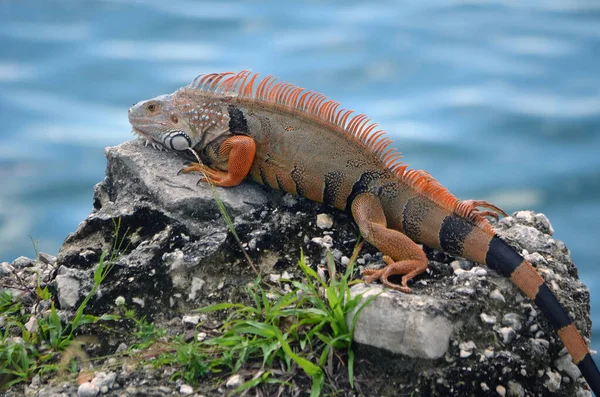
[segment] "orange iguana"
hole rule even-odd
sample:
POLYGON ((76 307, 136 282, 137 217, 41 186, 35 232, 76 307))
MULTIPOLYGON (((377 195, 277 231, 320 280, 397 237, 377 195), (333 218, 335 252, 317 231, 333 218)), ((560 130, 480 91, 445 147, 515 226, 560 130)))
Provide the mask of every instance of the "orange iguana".
POLYGON ((505 213, 490 203, 475 200, 459 201, 426 172, 409 169, 399 161, 400 153, 389 146, 391 142, 364 114, 352 115, 352 111, 339 108, 339 104, 318 93, 277 81, 271 75, 257 82, 257 75, 243 70, 239 73, 218 73, 199 76, 189 85, 171 94, 140 102, 129 109, 129 119, 135 132, 156 147, 182 152, 192 150, 202 162, 184 167, 183 172, 200 172, 217 186, 235 186, 247 178, 264 185, 336 207, 351 213, 364 239, 379 249, 387 266, 380 270, 364 270, 367 282, 379 279, 386 286, 409 293, 408 281, 426 270, 428 261, 418 243, 484 264, 512 280, 542 311, 558 334, 593 391, 600 396, 600 374, 583 339, 567 313, 532 265, 494 233, 486 217, 505 213), (390 283, 390 275, 402 275, 401 284, 390 283))

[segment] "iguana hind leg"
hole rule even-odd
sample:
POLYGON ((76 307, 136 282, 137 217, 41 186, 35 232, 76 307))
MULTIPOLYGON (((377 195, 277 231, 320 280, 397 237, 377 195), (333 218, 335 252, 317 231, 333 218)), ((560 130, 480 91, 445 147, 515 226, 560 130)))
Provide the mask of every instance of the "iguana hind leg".
POLYGON ((386 218, 378 198, 369 193, 362 193, 355 198, 352 204, 351 209, 354 219, 358 225, 364 239, 376 247, 384 254, 383 258, 387 266, 380 270, 365 269, 362 274, 367 276, 365 280, 369 282, 379 279, 384 285, 410 294, 411 290, 407 285, 408 281, 427 269, 428 261, 422 248, 401 232, 387 228, 386 218), (393 275, 402 275, 401 284, 392 283, 387 279, 393 275))

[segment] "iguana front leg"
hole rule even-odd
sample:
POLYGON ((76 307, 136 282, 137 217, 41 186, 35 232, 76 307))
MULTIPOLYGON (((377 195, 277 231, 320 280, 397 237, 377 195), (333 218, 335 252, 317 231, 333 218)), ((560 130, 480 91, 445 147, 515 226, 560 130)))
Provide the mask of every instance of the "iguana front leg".
POLYGON ((227 171, 223 171, 195 162, 184 168, 179 172, 183 173, 198 172, 204 174, 199 182, 210 182, 217 186, 226 187, 235 186, 241 183, 245 179, 249 172, 253 162, 256 151, 256 145, 254 140, 248 136, 236 135, 224 140, 219 149, 217 155, 217 160, 227 160, 227 171))
POLYGON ((380 270, 365 269, 362 274, 366 276, 365 282, 370 282, 378 279, 385 285, 409 294, 411 291, 406 282, 427 269, 428 262, 424 251, 408 237, 399 231, 387 228, 387 222, 379 199, 370 193, 362 193, 357 196, 352 203, 351 210, 355 221, 358 225, 364 239, 379 249, 385 255, 383 259, 387 266, 380 270), (387 279, 393 275, 402 275, 401 284, 392 283, 387 279))

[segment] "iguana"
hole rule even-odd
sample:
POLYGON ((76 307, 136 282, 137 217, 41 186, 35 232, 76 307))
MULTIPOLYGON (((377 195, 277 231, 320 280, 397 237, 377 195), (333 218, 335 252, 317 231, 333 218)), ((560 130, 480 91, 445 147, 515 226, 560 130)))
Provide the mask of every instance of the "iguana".
POLYGON ((198 172, 203 174, 200 180, 224 187, 237 185, 247 178, 266 186, 317 201, 351 213, 364 239, 382 252, 386 266, 379 270, 363 270, 368 282, 378 279, 387 286, 409 294, 408 281, 426 270, 428 263, 425 253, 417 243, 486 265, 512 280, 542 311, 558 334, 594 393, 600 396, 600 374, 583 339, 569 316, 534 267, 510 246, 495 234, 486 218, 506 215, 501 209, 485 201, 475 200, 460 201, 425 171, 410 169, 400 161, 400 153, 390 146, 391 140, 363 114, 355 115, 321 94, 278 81, 270 75, 257 81, 258 74, 242 71, 238 73, 216 73, 197 76, 191 84, 172 93, 137 103, 129 111, 129 119, 135 133, 157 148, 180 152, 193 151, 200 162, 193 162, 181 170, 185 173, 198 172), (402 275, 400 285, 388 281, 391 275, 402 275))

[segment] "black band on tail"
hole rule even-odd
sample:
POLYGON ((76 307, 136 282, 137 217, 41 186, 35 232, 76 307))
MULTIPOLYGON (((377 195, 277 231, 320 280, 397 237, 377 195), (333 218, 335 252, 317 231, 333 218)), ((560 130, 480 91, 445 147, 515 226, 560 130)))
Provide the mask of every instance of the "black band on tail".
POLYGON ((577 365, 585 379, 587 380, 588 384, 596 396, 600 396, 600 372, 594 362, 590 354, 588 352, 585 356, 583 360, 577 364, 577 365))
POLYGON ((497 271, 505 277, 510 277, 511 273, 520 265, 524 258, 516 252, 511 246, 497 236, 494 236, 490 242, 486 258, 486 265, 492 269, 497 271))
POLYGON ((535 303, 546 316, 551 326, 556 330, 560 329, 571 324, 572 321, 566 311, 546 284, 542 284, 539 289, 538 293, 535 298, 535 303))

